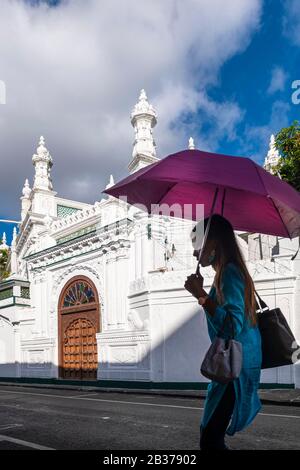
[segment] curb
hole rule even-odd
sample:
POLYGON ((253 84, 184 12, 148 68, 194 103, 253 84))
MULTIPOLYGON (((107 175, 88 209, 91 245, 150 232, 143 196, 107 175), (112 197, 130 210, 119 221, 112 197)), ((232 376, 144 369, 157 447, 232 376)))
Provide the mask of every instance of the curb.
MULTIPOLYGON (((88 391, 110 393, 114 392, 117 393, 136 394, 147 395, 156 395, 183 398, 206 399, 206 391, 202 390, 179 390, 145 389, 128 389, 112 387, 100 387, 73 385, 59 385, 26 383, 4 382, 0 382, 0 386, 16 387, 58 390, 67 390, 88 391)), ((266 404, 278 406, 283 406, 300 407, 300 399, 281 400, 277 400, 273 398, 269 398, 260 396, 260 400, 262 404, 266 404)))

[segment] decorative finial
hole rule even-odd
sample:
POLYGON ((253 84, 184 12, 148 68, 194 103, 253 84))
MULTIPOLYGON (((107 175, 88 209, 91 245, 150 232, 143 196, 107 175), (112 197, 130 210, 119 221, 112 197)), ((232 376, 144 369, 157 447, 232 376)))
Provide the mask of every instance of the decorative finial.
POLYGON ((140 93, 139 100, 139 101, 143 100, 146 101, 148 100, 147 97, 146 93, 144 89, 142 89, 140 93))
POLYGON ((40 189, 53 190, 51 178, 50 171, 53 164, 52 158, 45 144, 45 140, 42 135, 39 140, 39 144, 37 148, 36 154, 33 155, 32 160, 35 167, 35 175, 33 189, 40 189))
POLYGON ((133 126, 134 126, 136 118, 142 115, 147 115, 150 120, 152 121, 152 126, 153 128, 156 124, 157 120, 157 116, 155 111, 152 105, 148 103, 148 99, 146 93, 144 89, 142 89, 139 96, 138 102, 134 107, 131 114, 131 121, 133 126))
POLYGON ((188 147, 190 150, 194 150, 195 148, 194 140, 191 136, 189 139, 188 147))
POLYGON ((13 229, 13 232, 12 242, 11 246, 14 247, 15 247, 16 243, 17 235, 17 230, 15 226, 13 229))
POLYGON ((114 186, 115 182, 114 184, 114 179, 112 174, 111 173, 109 182, 106 186, 106 190, 107 189, 111 187, 114 186))
POLYGON ((29 185, 28 179, 26 179, 24 185, 22 192, 22 193, 25 198, 29 198, 31 193, 31 189, 29 185))
POLYGON ((275 137, 273 133, 270 138, 269 146, 269 150, 265 159, 264 166, 265 169, 271 173, 273 173, 273 169, 278 163, 280 159, 280 155, 279 152, 276 147, 275 137))
POLYGON ((156 162, 158 159, 156 156, 156 146, 152 130, 155 126, 157 122, 157 115, 155 110, 148 100, 145 90, 143 88, 140 92, 139 99, 131 113, 131 123, 135 132, 135 138, 133 144, 132 160, 129 164, 128 168, 131 173, 149 164, 156 162))
POLYGON ((10 278, 11 278, 18 275, 18 267, 17 252, 16 247, 17 249, 17 230, 15 226, 13 229, 13 236, 11 246, 11 258, 10 263, 11 273, 10 278))
POLYGON ((275 146, 275 137, 273 133, 270 138, 270 148, 274 146, 275 146))
POLYGON ((45 158, 52 162, 52 159, 45 145, 45 140, 43 136, 40 136, 39 143, 37 148, 37 152, 38 156, 45 158))
POLYGON ((7 250, 8 248, 8 246, 6 242, 7 241, 6 238, 6 234, 7 233, 3 232, 2 239, 2 244, 0 245, 0 249, 3 250, 7 250))

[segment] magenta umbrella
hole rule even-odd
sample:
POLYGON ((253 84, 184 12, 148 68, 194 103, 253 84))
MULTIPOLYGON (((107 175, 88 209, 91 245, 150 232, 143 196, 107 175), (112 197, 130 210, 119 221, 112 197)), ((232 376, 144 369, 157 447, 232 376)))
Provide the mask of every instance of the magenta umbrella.
POLYGON ((126 196, 127 202, 131 204, 142 204, 149 213, 153 212, 153 205, 159 205, 164 208, 160 213, 164 213, 168 206, 175 204, 182 206, 191 205, 193 209, 189 218, 197 221, 196 204, 204 204, 204 218, 215 212, 221 214, 229 220, 235 230, 246 231, 293 238, 300 235, 300 193, 278 177, 272 175, 249 158, 217 154, 196 150, 186 150, 170 155, 163 159, 139 170, 103 192, 118 198, 126 196))

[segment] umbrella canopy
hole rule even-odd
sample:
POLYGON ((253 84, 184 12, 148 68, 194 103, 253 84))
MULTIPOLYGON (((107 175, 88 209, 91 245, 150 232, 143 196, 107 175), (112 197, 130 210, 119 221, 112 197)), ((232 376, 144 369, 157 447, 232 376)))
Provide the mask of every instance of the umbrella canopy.
POLYGON ((221 214, 229 220, 235 230, 261 233, 292 238, 300 235, 300 193, 288 184, 277 177, 272 175, 249 158, 223 155, 196 150, 184 150, 169 156, 137 171, 110 188, 106 189, 104 193, 120 198, 125 196, 128 203, 133 204, 142 204, 149 213, 153 212, 153 205, 160 205, 163 209, 159 212, 170 215, 167 208, 173 205, 191 205, 193 209, 188 219, 197 220, 196 204, 204 204, 204 217, 209 216, 212 212, 221 214))

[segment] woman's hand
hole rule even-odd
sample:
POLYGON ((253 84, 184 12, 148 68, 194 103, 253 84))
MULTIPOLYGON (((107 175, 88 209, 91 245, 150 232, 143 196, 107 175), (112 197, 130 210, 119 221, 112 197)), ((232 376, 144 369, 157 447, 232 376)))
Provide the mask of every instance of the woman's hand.
POLYGON ((206 295, 199 297, 198 302, 200 306, 201 304, 201 306, 205 304, 206 301, 209 296, 206 294, 206 295))
POLYGON ((207 295, 203 288, 203 278, 201 274, 199 273, 198 275, 194 274, 189 275, 187 278, 184 285, 185 289, 189 291, 195 298, 199 299, 199 297, 203 297, 207 295))

